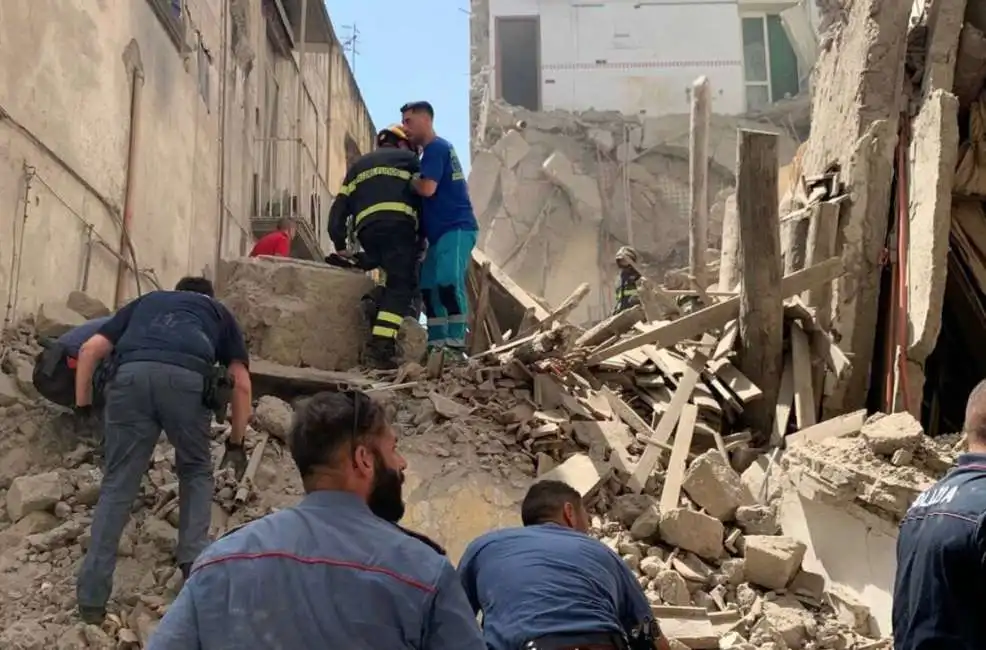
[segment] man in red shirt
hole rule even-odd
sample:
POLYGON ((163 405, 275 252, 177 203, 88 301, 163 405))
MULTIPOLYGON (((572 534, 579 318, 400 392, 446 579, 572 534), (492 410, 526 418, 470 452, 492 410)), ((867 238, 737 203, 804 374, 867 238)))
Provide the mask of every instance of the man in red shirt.
POLYGON ((279 220, 276 230, 259 239, 251 251, 249 256, 254 257, 262 255, 288 257, 290 256, 291 242, 296 232, 296 226, 292 219, 286 217, 279 220))

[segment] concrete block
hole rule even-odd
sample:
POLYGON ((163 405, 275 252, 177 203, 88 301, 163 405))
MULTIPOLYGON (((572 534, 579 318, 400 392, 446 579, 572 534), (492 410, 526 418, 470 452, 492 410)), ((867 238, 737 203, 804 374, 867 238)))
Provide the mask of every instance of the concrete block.
POLYGON ((661 519, 660 511, 657 503, 650 503, 632 523, 630 527, 630 535, 635 540, 654 542, 658 538, 661 519))
POLYGON ((875 454, 886 456, 890 456, 900 449, 906 449, 913 452, 921 443, 924 434, 921 424, 909 412, 901 412, 880 417, 876 417, 865 423, 861 431, 861 435, 875 454))
POLYGON ((962 30, 967 0, 937 0, 929 5, 927 52, 924 64, 925 72, 922 87, 923 94, 927 95, 935 90, 945 90, 951 92, 954 84, 956 65, 956 56, 959 45, 960 34, 962 30))
POLYGON ((808 626, 815 627, 814 617, 796 600, 789 596, 782 596, 774 601, 765 601, 763 605, 763 613, 771 627, 781 635, 789 648, 801 648, 809 638, 808 626))
MULTIPOLYGON (((641 515, 649 508, 656 503, 655 499, 649 495, 628 493, 615 498, 609 510, 609 515, 621 523, 625 527, 630 528, 641 515)), ((581 422, 573 422, 573 425, 577 425, 581 422)), ((575 430, 579 430, 578 425, 575 430)))
POLYGON ((288 403, 274 396, 265 395, 259 399, 253 414, 253 423, 256 428, 273 436, 284 442, 289 441, 289 433, 293 416, 293 409, 288 403))
POLYGON ((742 505, 752 505, 752 500, 739 475, 718 450, 709 450, 694 460, 688 468, 683 481, 683 488, 690 498, 711 515, 722 521, 731 521, 738 507, 742 505))
POLYGON ((908 264, 909 268, 908 294, 909 342, 908 358, 922 363, 934 348, 940 330, 946 280, 952 205, 952 193, 958 159, 959 140, 958 121, 959 104, 955 96, 943 90, 935 90, 924 100, 914 121, 910 150, 909 218, 908 264))
POLYGON ((740 506, 736 511, 735 517, 738 525, 743 532, 748 535, 773 535, 779 533, 779 526, 775 509, 769 506, 759 504, 751 506, 740 506))
POLYGON ((667 543, 708 559, 718 559, 723 553, 724 549, 723 545, 724 527, 721 521, 709 515, 684 508, 677 508, 662 514, 660 525, 660 536, 667 543))
POLYGON ((26 400, 26 398, 17 385, 15 379, 5 374, 0 373, 0 407, 8 407, 26 400))
POLYGON ((960 37, 956 63, 953 91, 957 97, 962 108, 968 108, 980 95, 986 82, 986 34, 972 24, 967 22, 963 27, 960 37))
POLYGON ((751 535, 745 538, 744 552, 746 561, 744 567, 746 580, 772 590, 784 589, 791 581, 799 570, 806 551, 806 544, 789 537, 781 536, 751 535))
POLYGON ((503 165, 509 169, 513 169, 527 154, 530 150, 530 146, 526 141, 521 133, 515 130, 510 130, 499 140, 492 146, 492 152, 502 161, 503 165))
POLYGON ((64 304, 52 303, 44 303, 39 307, 35 321, 36 331, 39 338, 57 338, 74 328, 86 322, 86 318, 64 304))
POLYGON ((488 151, 484 151, 475 156, 472 162, 468 179, 469 196, 476 216, 482 226, 486 226, 491 216, 487 215, 494 197, 498 189, 499 173, 501 162, 494 154, 488 151))
POLYGON ((69 295, 66 303, 67 307, 81 315, 88 320, 108 316, 112 313, 110 309, 98 299, 92 297, 81 291, 72 291, 69 295))
POLYGON ((603 463, 599 463, 584 454, 575 454, 557 467, 541 476, 537 480, 555 480, 563 482, 574 488, 584 497, 592 492, 598 485, 609 477, 611 468, 603 463))
POLYGON ((581 220, 587 223, 593 224, 600 223, 603 217, 602 201, 597 182, 595 178, 577 173, 571 161, 561 152, 556 151, 544 161, 542 168, 547 176, 565 192, 581 220))
POLYGON ((313 262, 266 258, 245 258, 222 263, 224 268, 221 274, 226 280, 220 290, 220 297, 238 319, 251 354, 285 366, 310 367, 325 370, 346 370, 358 365, 360 352, 368 335, 367 325, 363 321, 359 304, 361 298, 374 287, 372 280, 363 273, 344 270, 313 262))
POLYGON ((6 503, 8 515, 12 521, 17 522, 29 513, 47 510, 55 505, 62 497, 62 484, 57 472, 49 472, 42 474, 23 476, 14 479, 6 495, 6 503))
POLYGON ((661 596, 661 600, 668 605, 675 606, 687 606, 691 605, 691 598, 686 581, 678 572, 671 569, 667 569, 658 573, 651 587, 661 596))

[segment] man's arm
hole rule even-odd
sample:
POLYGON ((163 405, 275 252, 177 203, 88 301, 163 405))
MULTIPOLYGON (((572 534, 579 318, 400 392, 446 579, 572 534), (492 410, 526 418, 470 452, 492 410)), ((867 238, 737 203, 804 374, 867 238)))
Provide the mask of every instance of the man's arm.
POLYGON ((92 379, 96 368, 100 361, 109 356, 115 346, 127 328, 134 312, 142 298, 138 297, 120 309, 106 322, 101 326, 97 333, 85 342, 80 348, 77 363, 75 385, 76 406, 81 407, 92 406, 92 379))
POLYGON ((455 569, 447 561, 443 563, 443 569, 434 594, 429 618, 425 629, 422 650, 486 650, 486 646, 474 613, 471 609, 457 577, 455 569))
POLYGON ((198 630, 194 594, 195 586, 191 579, 180 591, 177 598, 168 608, 167 612, 149 639, 146 650, 200 650, 201 646, 198 630))
POLYGON ((231 400, 232 413, 231 422, 230 443, 238 446, 243 444, 246 433, 246 428, 252 412, 252 385, 249 370, 249 358, 241 328, 233 315, 226 307, 221 306, 225 323, 217 351, 217 360, 228 368, 234 384, 231 400))
POLYGON ((432 197, 437 190, 438 182, 443 178, 448 157, 448 150, 437 142, 433 142, 425 148, 420 165, 420 176, 412 178, 411 184, 416 193, 424 197, 432 197))

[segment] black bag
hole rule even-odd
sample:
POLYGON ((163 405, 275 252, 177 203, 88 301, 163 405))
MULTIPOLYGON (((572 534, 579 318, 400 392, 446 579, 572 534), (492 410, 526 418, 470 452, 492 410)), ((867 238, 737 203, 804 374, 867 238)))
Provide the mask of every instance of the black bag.
POLYGON ((35 364, 32 376, 32 382, 36 390, 44 397, 50 401, 69 408, 73 407, 75 403, 75 373, 68 365, 68 355, 65 347, 53 341, 49 340, 41 342, 44 348, 35 358, 35 364))

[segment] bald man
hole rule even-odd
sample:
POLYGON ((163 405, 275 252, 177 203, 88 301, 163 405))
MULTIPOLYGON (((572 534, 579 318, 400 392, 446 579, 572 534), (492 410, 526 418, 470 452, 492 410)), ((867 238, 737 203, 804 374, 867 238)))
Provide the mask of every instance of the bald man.
POLYGON ((986 446, 986 380, 974 387, 967 403, 964 428, 968 442, 968 452, 959 457, 957 465, 942 480, 919 496, 910 507, 901 524, 897 546, 898 567, 893 598, 893 627, 895 650, 972 650, 986 647, 986 617, 982 613, 986 595, 986 446))

